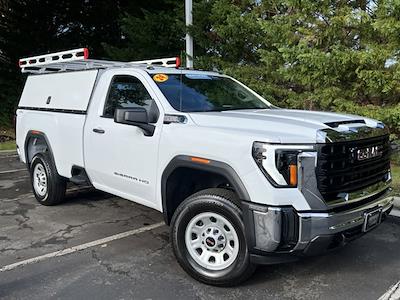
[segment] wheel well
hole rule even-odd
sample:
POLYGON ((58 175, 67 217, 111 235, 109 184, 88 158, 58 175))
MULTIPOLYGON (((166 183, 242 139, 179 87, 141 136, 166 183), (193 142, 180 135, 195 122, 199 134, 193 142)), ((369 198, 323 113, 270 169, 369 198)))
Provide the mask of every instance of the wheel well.
POLYGON ((50 151, 49 147, 45 138, 45 137, 38 135, 34 135, 32 136, 28 136, 25 145, 25 149, 26 161, 27 165, 29 165, 35 155, 39 153, 43 153, 49 151, 50 151))
POLYGON ((223 188, 231 190, 235 192, 235 190, 231 182, 224 176, 215 172, 186 167, 178 167, 171 173, 165 183, 166 192, 163 200, 164 206, 164 215, 166 223, 169 224, 176 209, 183 200, 197 192, 209 188, 223 188))

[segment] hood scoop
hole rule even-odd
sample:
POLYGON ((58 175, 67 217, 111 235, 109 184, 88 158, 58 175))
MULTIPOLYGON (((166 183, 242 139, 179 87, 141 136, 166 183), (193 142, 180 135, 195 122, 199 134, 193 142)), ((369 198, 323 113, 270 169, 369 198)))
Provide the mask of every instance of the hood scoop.
POLYGON ((323 123, 326 125, 332 128, 336 128, 340 126, 340 125, 351 124, 366 124, 365 120, 361 119, 357 119, 359 120, 345 120, 341 121, 331 122, 323 123))

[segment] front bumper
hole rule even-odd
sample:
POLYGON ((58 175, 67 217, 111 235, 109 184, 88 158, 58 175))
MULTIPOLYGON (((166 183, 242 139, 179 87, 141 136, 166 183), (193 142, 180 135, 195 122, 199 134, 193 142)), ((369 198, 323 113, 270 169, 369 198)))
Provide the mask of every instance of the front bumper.
POLYGON ((393 206, 394 197, 390 196, 392 190, 389 188, 372 199, 356 206, 352 205, 344 206, 332 211, 322 212, 305 211, 299 212, 290 207, 273 207, 243 202, 243 214, 246 227, 247 242, 252 261, 258 264, 272 264, 295 260, 301 256, 316 255, 338 247, 360 236, 364 233, 362 229, 364 224, 365 214, 372 210, 381 209, 382 220, 389 214, 393 206))

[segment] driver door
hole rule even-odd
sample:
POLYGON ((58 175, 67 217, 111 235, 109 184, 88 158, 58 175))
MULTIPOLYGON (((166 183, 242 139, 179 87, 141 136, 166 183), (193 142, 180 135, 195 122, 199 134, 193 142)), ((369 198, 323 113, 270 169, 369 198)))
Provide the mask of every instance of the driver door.
POLYGON ((84 149, 86 163, 85 168, 94 186, 99 189, 134 201, 152 207, 157 208, 155 201, 159 142, 162 123, 161 106, 155 99, 155 95, 143 75, 137 74, 133 71, 122 74, 119 70, 119 74, 107 73, 103 75, 101 79, 106 80, 107 84, 99 82, 99 86, 107 86, 107 92, 103 91, 102 95, 95 95, 93 107, 98 103, 98 110, 94 112, 90 111, 88 115, 85 127, 85 145, 84 149), (155 129, 153 136, 145 136, 142 129, 136 126, 118 123, 114 122, 114 113, 117 108, 136 108, 143 107, 150 114, 158 113, 154 123, 155 129))

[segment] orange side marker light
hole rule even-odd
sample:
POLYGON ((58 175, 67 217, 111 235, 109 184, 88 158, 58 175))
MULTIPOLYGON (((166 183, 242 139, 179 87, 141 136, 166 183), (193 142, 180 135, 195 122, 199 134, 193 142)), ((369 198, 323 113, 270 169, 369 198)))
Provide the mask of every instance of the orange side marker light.
POLYGON ((292 186, 296 186, 297 184, 297 165, 293 164, 292 164, 289 166, 290 180, 289 184, 292 186))
POLYGON ((210 162, 210 160, 202 158, 196 157, 191 157, 191 161, 194 162, 204 164, 209 164, 210 162))

